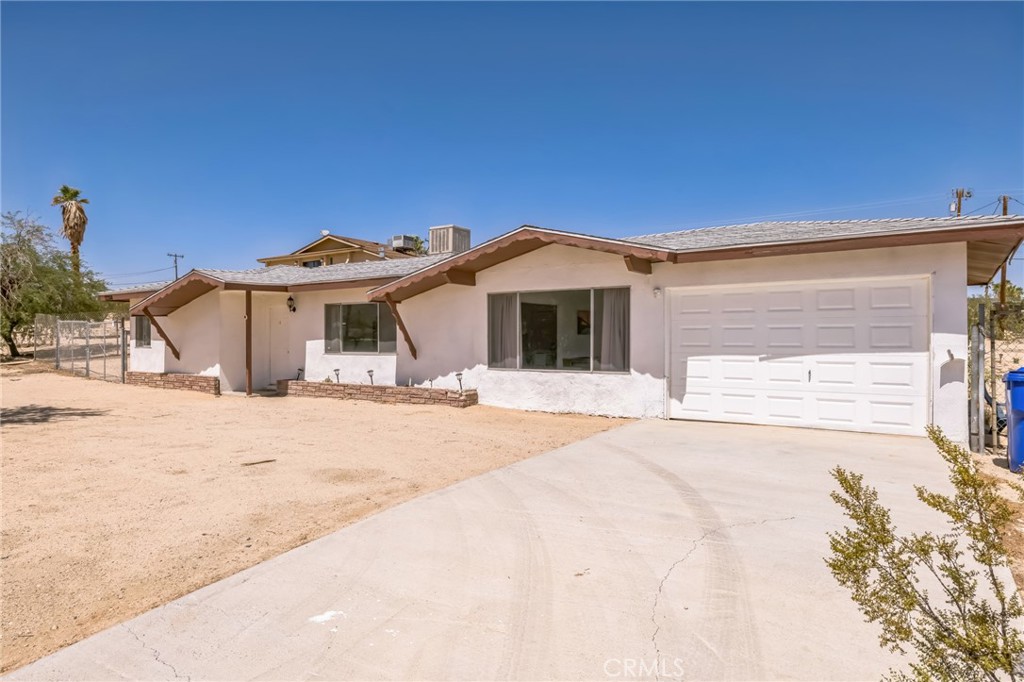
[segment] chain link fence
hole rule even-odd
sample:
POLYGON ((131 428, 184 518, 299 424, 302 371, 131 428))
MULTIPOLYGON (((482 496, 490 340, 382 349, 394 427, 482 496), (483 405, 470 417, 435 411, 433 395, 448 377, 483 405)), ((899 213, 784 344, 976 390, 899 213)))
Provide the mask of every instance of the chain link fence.
POLYGON ((50 363, 56 368, 86 377, 123 383, 128 365, 128 335, 123 317, 108 317, 101 320, 73 319, 60 319, 52 315, 37 315, 34 321, 32 339, 35 360, 50 363))
POLYGON ((994 302, 980 308, 977 330, 972 330, 971 341, 971 396, 972 408, 979 416, 972 415, 972 431, 975 431, 975 423, 980 422, 985 435, 984 444, 998 450, 1006 447, 1007 401, 1004 376, 1010 371, 1024 366, 1024 304, 994 302), (980 384, 980 392, 975 391, 975 383, 980 384))

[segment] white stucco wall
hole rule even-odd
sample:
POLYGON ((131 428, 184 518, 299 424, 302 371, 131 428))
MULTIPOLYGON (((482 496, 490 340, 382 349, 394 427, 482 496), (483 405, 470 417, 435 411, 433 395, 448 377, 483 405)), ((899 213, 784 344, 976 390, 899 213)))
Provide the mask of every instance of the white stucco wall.
POLYGON ((134 330, 134 318, 132 322, 133 328, 131 334, 129 360, 129 367, 130 371, 161 373, 165 371, 165 354, 170 354, 166 350, 166 345, 154 329, 152 333, 152 339, 150 347, 141 347, 137 345, 134 330))
POLYGON ((446 285, 399 304, 420 356, 414 361, 400 338, 396 382, 457 388, 455 373, 462 371, 464 387, 479 389, 481 403, 514 408, 641 417, 665 417, 665 326, 667 290, 674 287, 834 280, 900 276, 927 276, 931 281, 932 303, 931 353, 932 373, 932 421, 942 427, 951 438, 965 441, 967 434, 966 388, 964 379, 967 350, 966 323, 966 248, 964 243, 798 256, 790 256, 690 264, 656 264, 652 275, 629 274, 620 257, 556 245, 552 245, 478 273, 475 287, 446 285), (487 369, 487 294, 513 291, 626 286, 631 288, 631 371, 627 374, 487 369), (655 298, 655 287, 665 292, 655 298))
MULTIPOLYGON (((168 349, 164 356, 165 372, 196 374, 207 376, 220 376, 220 364, 219 341, 221 324, 219 298, 216 291, 203 296, 165 317, 157 319, 179 351, 180 359, 175 359, 168 349)), ((154 328, 153 335, 155 339, 159 337, 154 328)))

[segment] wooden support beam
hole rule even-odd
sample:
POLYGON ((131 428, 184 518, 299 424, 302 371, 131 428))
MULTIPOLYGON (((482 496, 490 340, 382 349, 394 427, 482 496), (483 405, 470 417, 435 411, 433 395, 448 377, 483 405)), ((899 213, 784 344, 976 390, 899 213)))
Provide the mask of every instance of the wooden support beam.
POLYGON ((628 254, 623 256, 627 270, 630 272, 641 274, 652 274, 652 265, 651 261, 645 260, 633 255, 628 254))
POLYGON ((397 303, 391 298, 390 294, 386 294, 384 298, 396 322, 397 326, 402 333, 407 346, 413 359, 417 359, 417 350, 398 310, 397 303))
POLYGON ((253 392, 252 377, 252 290, 245 290, 245 371, 246 395, 251 396, 253 392))
POLYGON ((458 269, 450 269, 441 274, 446 283, 469 286, 475 286, 475 273, 471 271, 458 269))
POLYGON ((180 360, 180 354, 178 350, 147 307, 142 310, 144 315, 148 318, 153 328, 155 328, 160 337, 162 338, 176 359, 180 360))

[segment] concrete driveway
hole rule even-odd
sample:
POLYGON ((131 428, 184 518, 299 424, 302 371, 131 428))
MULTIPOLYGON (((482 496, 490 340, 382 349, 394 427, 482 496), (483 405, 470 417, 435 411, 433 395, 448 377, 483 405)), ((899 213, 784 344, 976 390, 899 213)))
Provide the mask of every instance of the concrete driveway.
POLYGON ((907 528, 934 526, 938 521, 913 498, 913 482, 945 488, 941 460, 925 439, 764 427, 650 421, 632 424, 414 500, 207 587, 12 673, 10 679, 645 679, 876 679, 896 662, 878 648, 876 627, 864 623, 847 594, 836 586, 822 560, 828 551, 826 532, 844 523, 827 494, 833 487, 827 470, 839 462, 866 475, 907 528))

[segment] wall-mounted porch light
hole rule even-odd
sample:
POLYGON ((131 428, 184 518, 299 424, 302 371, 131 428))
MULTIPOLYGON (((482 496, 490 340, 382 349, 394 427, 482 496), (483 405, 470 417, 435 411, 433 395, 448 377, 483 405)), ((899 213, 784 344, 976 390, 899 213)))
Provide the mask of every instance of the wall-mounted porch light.
POLYGON ((294 298, 290 295, 286 301, 289 311, 293 313, 296 312, 296 307, 294 298))

